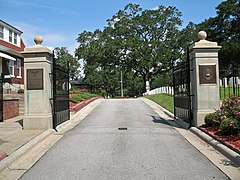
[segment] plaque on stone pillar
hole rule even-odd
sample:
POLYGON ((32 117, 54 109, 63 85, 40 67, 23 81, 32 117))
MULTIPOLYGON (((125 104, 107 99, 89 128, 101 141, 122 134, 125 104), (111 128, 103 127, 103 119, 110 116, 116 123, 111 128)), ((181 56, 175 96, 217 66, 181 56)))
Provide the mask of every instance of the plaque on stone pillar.
POLYGON ((217 79, 216 76, 216 65, 199 65, 199 79, 200 85, 215 85, 217 84, 216 79, 217 79))
POLYGON ((27 90, 43 90, 43 69, 27 69, 27 90))

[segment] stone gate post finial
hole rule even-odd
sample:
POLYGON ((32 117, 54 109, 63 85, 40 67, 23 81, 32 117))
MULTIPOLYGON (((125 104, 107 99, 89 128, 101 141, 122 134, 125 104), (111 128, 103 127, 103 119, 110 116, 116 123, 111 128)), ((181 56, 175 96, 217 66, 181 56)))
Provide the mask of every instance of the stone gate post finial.
POLYGON ((37 45, 41 45, 43 41, 43 38, 40 36, 35 36, 34 41, 36 44, 37 45))
POLYGON ((206 40, 207 36, 207 33, 204 31, 199 31, 198 34, 198 38, 201 40, 206 40))

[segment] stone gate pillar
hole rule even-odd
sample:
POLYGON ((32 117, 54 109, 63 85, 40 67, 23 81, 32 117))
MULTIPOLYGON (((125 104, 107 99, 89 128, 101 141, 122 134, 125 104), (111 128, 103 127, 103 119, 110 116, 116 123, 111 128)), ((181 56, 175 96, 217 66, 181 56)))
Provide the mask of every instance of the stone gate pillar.
POLYGON ((24 99, 25 104, 24 105, 25 109, 24 113, 23 126, 24 129, 47 129, 52 128, 52 107, 50 99, 52 96, 52 84, 51 80, 52 64, 52 52, 47 48, 41 45, 42 41, 42 37, 36 36, 34 39, 36 45, 30 47, 26 47, 23 52, 21 52, 24 58, 24 99))
POLYGON ((198 126, 204 124, 204 118, 206 114, 210 113, 215 111, 215 109, 219 109, 220 104, 219 89, 219 73, 218 56, 218 52, 221 48, 221 46, 218 46, 217 42, 211 42, 206 40, 207 35, 205 31, 200 31, 198 34, 200 41, 195 43, 189 48, 190 56, 190 67, 191 71, 190 73, 191 83, 192 105, 193 121, 192 126, 198 126))

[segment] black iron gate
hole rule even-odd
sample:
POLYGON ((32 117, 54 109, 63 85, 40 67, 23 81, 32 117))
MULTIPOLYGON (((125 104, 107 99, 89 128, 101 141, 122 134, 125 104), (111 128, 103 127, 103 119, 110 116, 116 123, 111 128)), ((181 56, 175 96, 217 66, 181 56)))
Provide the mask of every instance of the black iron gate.
POLYGON ((66 67, 61 66, 58 64, 57 63, 53 52, 53 127, 55 130, 57 126, 62 123, 70 119, 69 99, 69 65, 66 67))
POLYGON ((3 75, 1 72, 0 77, 0 122, 3 122, 3 75))
POLYGON ((174 96, 174 114, 175 118, 180 118, 187 122, 191 124, 192 113, 191 112, 191 106, 190 79, 190 64, 189 57, 187 57, 187 61, 185 62, 180 62, 174 65, 173 66, 173 76, 174 96))

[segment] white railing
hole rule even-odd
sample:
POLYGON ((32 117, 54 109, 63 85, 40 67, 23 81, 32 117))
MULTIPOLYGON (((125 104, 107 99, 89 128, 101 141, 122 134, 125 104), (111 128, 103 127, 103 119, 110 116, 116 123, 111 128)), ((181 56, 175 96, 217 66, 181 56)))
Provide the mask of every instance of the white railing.
POLYGON ((167 86, 163 87, 162 87, 154 89, 144 93, 143 96, 148 95, 159 94, 164 93, 173 95, 174 93, 173 87, 167 86))

